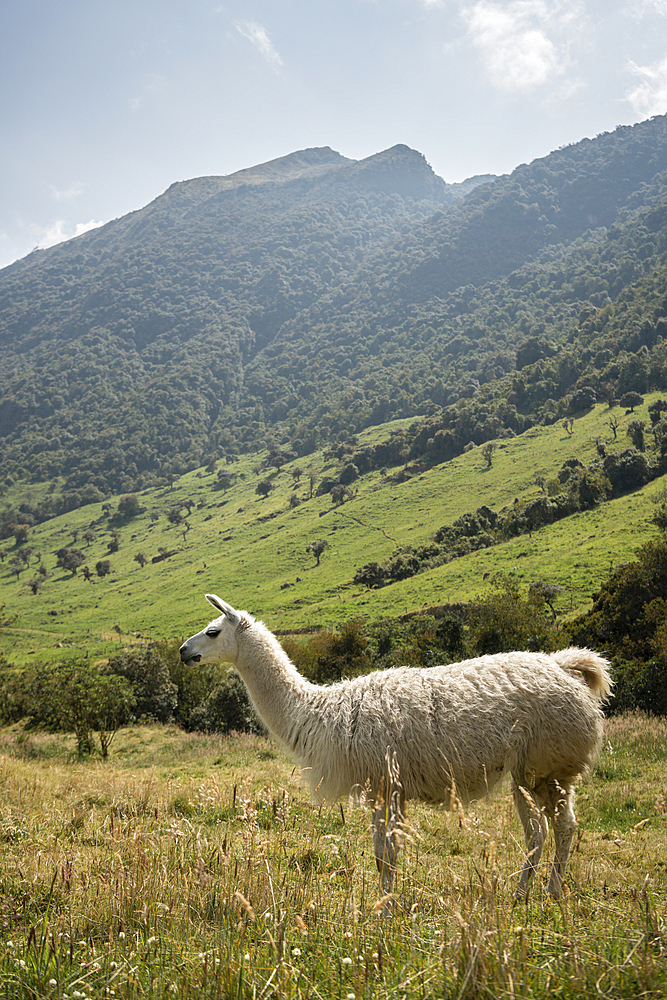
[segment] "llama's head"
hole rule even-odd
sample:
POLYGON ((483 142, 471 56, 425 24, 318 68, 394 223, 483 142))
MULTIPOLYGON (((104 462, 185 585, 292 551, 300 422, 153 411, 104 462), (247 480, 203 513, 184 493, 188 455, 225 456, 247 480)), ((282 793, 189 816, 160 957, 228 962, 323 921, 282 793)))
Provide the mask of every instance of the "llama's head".
POLYGON ((180 648, 180 657, 183 662, 209 663, 220 662, 236 663, 238 651, 238 633, 251 625, 252 621, 247 614, 236 610, 216 595, 205 594, 207 601, 222 614, 201 631, 189 638, 180 648))

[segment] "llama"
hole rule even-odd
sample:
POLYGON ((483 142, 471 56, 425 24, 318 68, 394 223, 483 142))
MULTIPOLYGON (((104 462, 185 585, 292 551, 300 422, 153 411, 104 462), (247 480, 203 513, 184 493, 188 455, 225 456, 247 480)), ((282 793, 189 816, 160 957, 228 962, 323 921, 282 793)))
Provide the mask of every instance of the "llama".
POLYGON ((238 611, 214 594, 205 597, 221 616, 181 645, 180 656, 184 663, 233 663, 244 682, 257 712, 269 730, 299 763, 315 800, 333 800, 363 791, 373 802, 373 840, 382 896, 390 897, 399 847, 399 834, 407 798, 434 804, 473 801, 491 793, 508 771, 511 776, 513 799, 525 833, 526 855, 514 898, 525 901, 552 821, 555 849, 548 890, 551 896, 559 899, 573 835, 578 827, 574 811, 574 787, 578 778, 591 770, 602 743, 602 702, 612 688, 608 662, 590 650, 571 648, 550 654, 517 652, 488 655, 446 666, 388 669, 325 686, 312 684, 300 674, 272 633, 245 611, 238 611))

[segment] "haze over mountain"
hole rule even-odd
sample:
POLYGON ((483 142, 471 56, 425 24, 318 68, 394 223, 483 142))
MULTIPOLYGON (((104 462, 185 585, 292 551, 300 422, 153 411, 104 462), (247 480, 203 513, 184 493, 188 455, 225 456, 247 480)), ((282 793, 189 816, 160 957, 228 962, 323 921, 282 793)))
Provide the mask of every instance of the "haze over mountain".
POLYGON ((483 176, 452 186, 436 176, 420 153, 400 145, 358 162, 325 148, 309 149, 224 177, 205 177, 175 184, 144 208, 52 249, 35 252, 0 272, 0 339, 2 474, 43 480, 63 475, 69 492, 132 491, 219 456, 267 444, 304 454, 320 443, 394 417, 438 415, 443 427, 459 418, 463 407, 475 411, 451 448, 496 437, 565 412, 578 388, 661 386, 667 205, 667 118, 661 117, 568 146, 502 177, 483 176))

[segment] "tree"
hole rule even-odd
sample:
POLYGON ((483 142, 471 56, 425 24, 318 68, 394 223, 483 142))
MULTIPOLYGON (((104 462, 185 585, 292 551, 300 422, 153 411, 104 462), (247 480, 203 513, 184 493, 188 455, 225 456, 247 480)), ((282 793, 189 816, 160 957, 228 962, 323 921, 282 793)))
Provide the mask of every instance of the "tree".
POLYGON ((353 494, 349 487, 341 483, 336 483, 330 491, 330 495, 332 503, 338 506, 344 503, 348 499, 352 498, 353 494))
POLYGON ((555 622, 556 618, 555 602, 558 596, 564 592, 564 588, 560 585, 546 582, 547 581, 538 580, 530 584, 529 589, 529 597, 540 599, 549 607, 552 617, 552 622, 555 622))
POLYGON ((344 485, 348 485, 356 480, 359 476, 359 468, 352 462, 348 462, 343 468, 340 474, 339 479, 340 483, 344 485))
POLYGON ((96 572, 99 577, 103 577, 110 574, 112 570, 111 563, 109 560, 99 560, 96 564, 96 572))
POLYGON ((75 575, 78 569, 85 561, 85 555, 79 550, 70 549, 66 547, 61 549, 56 553, 57 557, 56 567, 65 569, 75 575))
POLYGON ((119 550, 120 542, 120 534, 116 531, 114 531, 110 540, 107 544, 107 551, 110 553, 114 553, 119 550))
POLYGON ((222 468, 217 474, 216 483, 216 487, 225 491, 231 487, 234 476, 222 468))
POLYGON ((646 425, 644 420, 631 420, 626 429, 626 434, 631 440, 634 446, 638 451, 643 452, 645 449, 645 445, 644 430, 646 425))
POLYGON ((326 684, 345 678, 369 672, 371 662, 368 652, 368 641, 364 633, 362 622, 351 619, 335 631, 325 630, 321 631, 304 645, 291 640, 285 640, 284 647, 299 669, 309 680, 319 684, 326 684))
POLYGON ((142 550, 134 555, 134 559, 140 566, 142 568, 147 564, 148 558, 142 550))
POLYGON ((635 391, 630 391, 623 394, 619 400, 620 406, 624 407, 631 412, 634 412, 634 407, 644 404, 644 398, 641 394, 635 391))
POLYGON ((356 571, 353 579, 353 583, 372 588, 378 588, 383 586, 387 579, 387 573, 383 566, 377 562, 373 561, 362 566, 356 571))
POLYGON ((12 532, 14 536, 16 546, 20 546, 25 544, 28 541, 30 525, 24 524, 15 524, 13 527, 12 532))
POLYGON ((274 488, 273 484, 269 480, 265 479, 259 482, 256 488, 255 493, 261 497, 266 498, 274 488))
POLYGON ((315 557, 317 566, 320 566, 320 559, 323 553, 328 546, 328 541, 324 539, 320 539, 310 543, 306 547, 306 551, 310 551, 315 557))
POLYGON ((490 441, 484 444, 481 450, 482 455, 487 463, 487 468, 490 468, 492 465, 493 456, 497 447, 496 442, 490 441))
POLYGON ((121 497, 118 503, 117 514, 124 518, 131 518, 144 513, 146 508, 142 506, 136 494, 130 494, 121 497))

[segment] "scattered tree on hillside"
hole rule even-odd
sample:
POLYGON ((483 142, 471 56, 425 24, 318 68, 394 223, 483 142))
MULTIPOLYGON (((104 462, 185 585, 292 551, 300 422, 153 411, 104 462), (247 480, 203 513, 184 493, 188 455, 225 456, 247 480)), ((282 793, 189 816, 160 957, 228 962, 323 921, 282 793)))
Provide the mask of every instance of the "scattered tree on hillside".
POLYGON ((332 503, 337 506, 342 505, 347 500, 352 498, 353 494, 349 487, 341 483, 337 483, 330 489, 330 495, 332 503))
POLYGON ((137 516, 145 512, 145 507, 142 506, 136 494, 130 494, 121 497, 118 503, 117 513, 124 518, 129 518, 137 516))
POLYGON ((223 468, 217 473, 216 482, 217 488, 221 489, 224 491, 228 490, 231 486, 233 482, 234 476, 223 468))
POLYGON ((121 537, 117 531, 114 531, 111 538, 107 544, 107 551, 110 553, 116 553, 119 549, 121 537))
POLYGON ((271 492, 274 488, 273 484, 268 480, 264 479, 259 482, 256 488, 255 493, 265 499, 271 492))
POLYGON ((112 570, 111 564, 110 560, 99 560, 96 564, 96 571, 98 576, 103 577, 110 574, 112 570))
POLYGON ((134 559, 140 566, 142 568, 147 564, 148 558, 144 552, 140 551, 134 555, 134 559))
POLYGON ((634 408, 643 404, 644 402, 644 397, 639 393, 635 391, 629 391, 622 395, 619 401, 620 406, 624 407, 630 412, 634 412, 634 408))
POLYGON ((306 551, 310 551, 314 556, 316 560, 316 565, 319 566, 321 557, 323 553, 329 544, 327 540, 323 539, 320 539, 310 543, 306 547, 306 551))
POLYGON ((16 546, 23 545, 28 542, 30 525, 24 524, 17 524, 13 526, 13 532, 16 546))
POLYGON ((481 453, 487 464, 487 468, 491 468, 494 454, 497 448, 497 442, 489 441, 482 446, 481 453))
POLYGON ((79 568, 85 561, 85 555, 79 550, 67 548, 62 548, 56 553, 57 557, 56 567, 65 569, 70 572, 74 576, 79 568))
POLYGON ((611 416, 607 422, 608 425, 612 431, 615 441, 617 438, 617 432, 619 425, 619 420, 615 416, 611 416))
POLYGON ((644 420, 631 420, 626 429, 626 436, 630 438, 634 446, 638 451, 643 452, 645 449, 645 443, 644 430, 646 425, 644 420))

